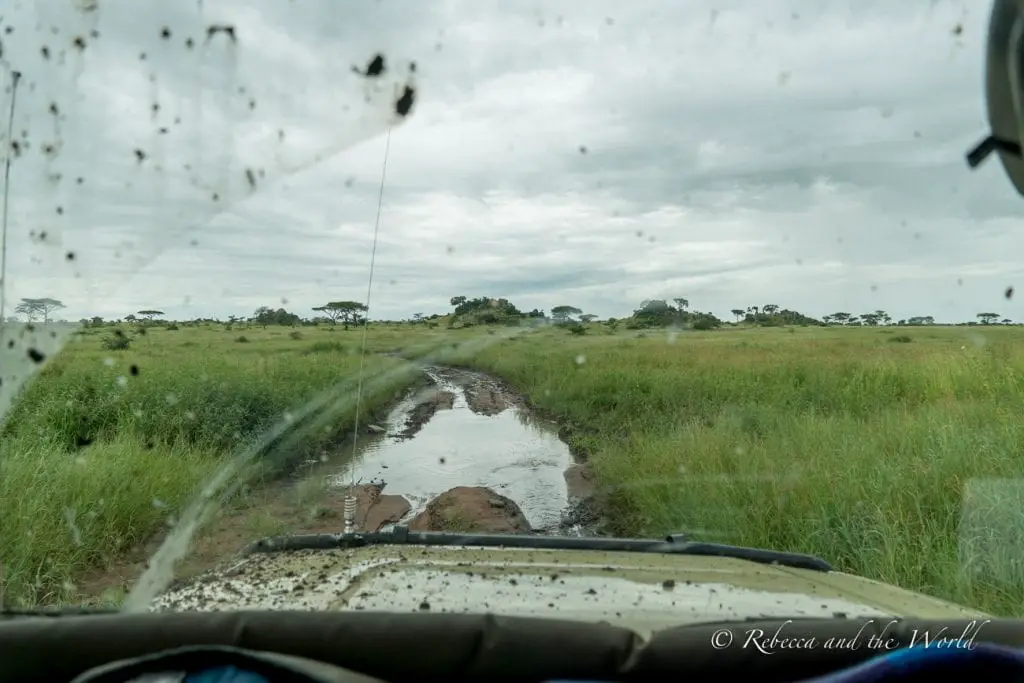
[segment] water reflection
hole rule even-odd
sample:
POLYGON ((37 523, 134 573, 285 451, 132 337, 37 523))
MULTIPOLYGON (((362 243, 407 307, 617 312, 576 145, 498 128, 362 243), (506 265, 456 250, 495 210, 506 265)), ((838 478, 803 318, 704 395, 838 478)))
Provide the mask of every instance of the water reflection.
MULTIPOLYGON (((556 529, 568 502, 564 471, 573 463, 568 448, 557 436, 554 426, 538 418, 519 406, 508 407, 493 415, 480 414, 471 410, 464 386, 474 393, 496 391, 486 376, 460 371, 457 378, 452 378, 439 369, 427 369, 435 385, 428 393, 449 392, 455 397, 451 407, 439 407, 431 419, 409 438, 403 438, 416 405, 426 396, 422 391, 400 402, 389 416, 383 437, 366 446, 354 464, 354 479, 363 483, 384 480, 386 494, 404 496, 413 506, 409 518, 422 511, 427 501, 456 486, 482 486, 515 500, 534 529, 556 529)), ((353 474, 347 467, 344 472, 331 476, 331 484, 338 486, 347 486, 353 474)))

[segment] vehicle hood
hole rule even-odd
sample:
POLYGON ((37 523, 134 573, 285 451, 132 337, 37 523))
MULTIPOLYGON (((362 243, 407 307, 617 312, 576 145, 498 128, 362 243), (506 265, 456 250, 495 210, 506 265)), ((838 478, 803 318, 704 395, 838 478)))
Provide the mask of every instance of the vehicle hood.
POLYGON ((798 569, 731 558, 634 552, 422 546, 418 547, 382 545, 355 549, 281 552, 248 556, 233 566, 183 582, 155 600, 151 610, 233 611, 247 609, 338 611, 360 610, 402 612, 427 611, 555 618, 610 623, 642 634, 682 624, 762 618, 856 617, 982 618, 988 615, 950 603, 849 574, 798 569))

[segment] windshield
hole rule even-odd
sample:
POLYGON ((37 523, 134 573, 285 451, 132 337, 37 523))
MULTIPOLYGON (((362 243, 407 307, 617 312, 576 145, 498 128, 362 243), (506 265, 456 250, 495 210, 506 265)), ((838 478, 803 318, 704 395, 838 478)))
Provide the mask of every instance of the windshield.
POLYGON ((63 0, 13 3, 0 16, 0 134, 4 139, 0 477, 0 600, 7 609, 71 604, 143 609, 171 586, 237 562, 239 550, 266 536, 389 529, 582 537, 687 535, 688 539, 816 555, 838 570, 991 614, 1024 614, 1020 406, 1024 367, 1014 288, 1021 275, 1020 201, 996 163, 971 174, 962 155, 986 128, 983 74, 988 5, 955 1, 858 2, 788 1, 495 3, 291 2, 63 0))

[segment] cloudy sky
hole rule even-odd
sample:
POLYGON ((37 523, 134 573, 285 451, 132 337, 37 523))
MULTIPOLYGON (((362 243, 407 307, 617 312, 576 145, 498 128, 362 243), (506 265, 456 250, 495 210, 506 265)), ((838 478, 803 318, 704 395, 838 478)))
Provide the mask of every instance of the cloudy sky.
MULTIPOLYGON (((12 130, 18 145, 10 180, 7 314, 21 297, 55 297, 66 303, 65 318, 120 317, 142 308, 158 308, 174 318, 247 315, 263 304, 303 313, 332 299, 365 300, 388 128, 391 133, 371 299, 372 319, 447 312, 452 295, 508 297, 522 309, 570 304, 601 316, 622 316, 649 298, 687 297, 695 308, 728 317, 730 309, 771 303, 816 315, 886 309, 895 319, 919 314, 960 321, 985 310, 1024 320, 1020 303, 1003 298, 1007 286, 1024 282, 1024 207, 994 159, 975 173, 966 169, 963 153, 984 135, 983 48, 989 3, 935 0, 749 0, 514 2, 280 0, 236 1, 41 0, 3 9, 3 59, 20 73, 12 130), (386 57, 386 74, 373 80, 353 72, 379 52, 386 57), (413 110, 403 118, 394 104, 407 85, 417 92, 413 110)), ((0 94, 0 135, 5 132, 13 89, 0 94)))

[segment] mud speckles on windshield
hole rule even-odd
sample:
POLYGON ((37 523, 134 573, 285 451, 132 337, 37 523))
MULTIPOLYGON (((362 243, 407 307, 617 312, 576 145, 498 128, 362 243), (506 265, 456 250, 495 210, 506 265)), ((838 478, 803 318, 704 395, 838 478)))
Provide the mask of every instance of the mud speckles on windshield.
POLYGON ((398 115, 404 118, 411 112, 415 99, 415 91, 413 87, 409 85, 403 87, 402 94, 396 102, 395 105, 395 110, 398 115))
POLYGON ((372 58, 364 69, 354 66, 352 68, 353 72, 369 78, 376 78, 382 76, 385 72, 386 68, 384 55, 378 53, 372 58))
POLYGON ((221 24, 215 24, 207 27, 206 34, 206 38, 208 42, 216 36, 220 34, 224 35, 231 43, 237 43, 238 41, 235 28, 233 25, 221 24))
MULTIPOLYGON (((225 11, 206 17, 193 2, 157 18, 140 15, 124 26, 114 2, 75 0, 65 6, 16 4, 4 10, 2 57, 9 68, 0 98, 0 144, 11 167, 11 217, 3 299, 0 306, 0 415, 4 415, 26 381, 51 362, 66 341, 77 335, 106 354, 129 353, 158 335, 146 335, 147 325, 124 317, 132 310, 118 303, 149 281, 138 275, 178 247, 194 244, 197 261, 211 263, 209 250, 220 245, 237 254, 278 231, 271 208, 290 196, 289 179, 321 169, 325 161, 409 118, 417 95, 411 63, 391 54, 346 53, 349 44, 328 44, 335 57, 307 65, 296 51, 280 58, 255 36, 249 41, 250 18, 225 11), (239 220, 245 233, 222 241, 207 237, 209 225, 239 220), (351 75, 344 64, 363 63, 363 78, 351 75), (33 303, 47 299, 61 306, 45 312, 33 303), (140 58, 105 60, 105 52, 140 58)), ((169 536, 166 551, 139 589, 152 592, 175 555, 189 546, 188 525, 212 507, 201 500, 194 506, 173 506, 185 533, 169 536)), ((159 369, 118 360, 118 369, 102 381, 103 391, 129 397, 159 369)), ((197 295, 190 266, 167 271, 176 282, 166 295, 150 294, 151 305, 179 303, 197 295)), ((113 448, 102 429, 79 430, 74 424, 65 436, 66 449, 113 448)), ((141 424, 168 408, 160 391, 160 406, 148 405, 144 399, 124 408, 124 413, 141 424)), ((181 391, 182 421, 194 431, 202 411, 181 391)), ((103 547, 105 540, 87 537, 96 530, 80 509, 78 523, 85 543, 103 547)), ((17 545, 28 554, 18 562, 34 568, 46 564, 27 543, 17 545)), ((227 471, 254 456, 240 448, 227 471)), ((146 434, 140 445, 162 443, 146 434)), ((288 26, 273 26, 282 35, 290 35, 288 26)), ((88 469, 92 456, 81 453, 88 469)), ((293 22, 292 11, 280 21, 293 22)))

